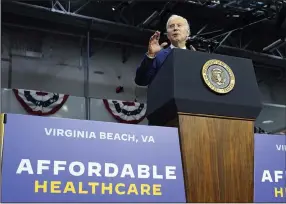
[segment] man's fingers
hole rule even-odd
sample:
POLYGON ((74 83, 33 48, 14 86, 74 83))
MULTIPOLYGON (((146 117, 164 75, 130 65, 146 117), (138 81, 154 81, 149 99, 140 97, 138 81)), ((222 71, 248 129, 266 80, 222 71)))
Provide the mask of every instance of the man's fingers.
POLYGON ((166 46, 167 45, 169 44, 166 42, 165 42, 160 45, 162 48, 166 46))
POLYGON ((155 34, 151 36, 150 39, 151 40, 155 38, 157 36, 155 34))
POLYGON ((159 40, 160 36, 160 32, 158 31, 157 31, 151 36, 150 41, 155 40, 153 39, 159 40))
POLYGON ((160 32, 158 31, 156 31, 155 34, 157 40, 161 39, 160 38, 160 32))

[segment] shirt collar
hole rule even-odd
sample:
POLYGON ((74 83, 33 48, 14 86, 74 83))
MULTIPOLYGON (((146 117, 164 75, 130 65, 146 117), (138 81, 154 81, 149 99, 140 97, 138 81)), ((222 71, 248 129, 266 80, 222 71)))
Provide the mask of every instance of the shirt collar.
MULTIPOLYGON (((175 47, 175 46, 171 44, 171 46, 170 44, 171 49, 176 48, 178 47, 175 47)), ((186 46, 181 49, 187 49, 186 46)))

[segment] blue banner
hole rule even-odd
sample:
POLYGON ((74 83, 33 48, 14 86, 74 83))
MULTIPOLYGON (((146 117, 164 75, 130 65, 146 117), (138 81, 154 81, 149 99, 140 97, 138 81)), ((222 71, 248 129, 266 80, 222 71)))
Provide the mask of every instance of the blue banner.
MULTIPOLYGON (((100 122, 53 118, 8 114, 5 126, 2 165, 2 191, 1 202, 132 202, 186 202, 185 195, 178 132, 176 128, 159 127, 100 122)), ((254 202, 286 202, 286 136, 280 135, 271 135, 255 134, 254 202)))
POLYGON ((7 121, 5 125, 2 167, 2 202, 186 202, 185 195, 179 141, 177 128, 153 127, 102 122, 54 118, 7 114, 7 121))
POLYGON ((273 135, 255 134, 255 167, 254 202, 279 202, 286 203, 286 135, 273 135))

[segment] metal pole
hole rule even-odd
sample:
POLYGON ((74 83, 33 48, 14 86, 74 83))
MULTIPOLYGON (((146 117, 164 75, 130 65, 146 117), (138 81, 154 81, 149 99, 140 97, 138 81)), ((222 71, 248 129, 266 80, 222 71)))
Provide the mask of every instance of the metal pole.
MULTIPOLYGON (((245 50, 238 48, 225 45, 221 45, 220 47, 224 49, 228 49, 229 52, 229 50, 238 52, 243 51, 245 54, 246 55, 241 57, 252 59, 251 58, 251 56, 256 55, 254 56, 260 57, 264 57, 269 58, 264 60, 279 60, 279 63, 284 63, 280 66, 284 66, 285 63, 285 60, 281 57, 273 55, 269 55, 269 54, 254 52, 256 51, 245 50)), ((282 67, 284 68, 286 67, 282 67)))
POLYGON ((285 43, 285 41, 281 39, 278 39, 278 40, 263 48, 263 51, 270 51, 270 52, 277 48, 279 48, 281 45, 285 43))
MULTIPOLYGON (((33 30, 38 31, 50 33, 57 34, 65 35, 75 37, 81 37, 86 38, 86 36, 84 35, 70 33, 53 30, 40 28, 31 26, 20 25, 16 24, 8 23, 2 23, 3 26, 12 27, 17 27, 17 28, 33 30)), ((146 46, 144 45, 142 45, 131 43, 120 41, 109 40, 105 38, 99 38, 91 37, 90 40, 106 42, 123 45, 126 45, 132 47, 142 48, 146 48, 146 46)))
MULTIPOLYGON (((11 48, 11 44, 9 47, 9 62, 8 77, 8 87, 6 88, 11 89, 12 89, 12 55, 11 51, 12 53, 11 48)), ((10 42, 12 42, 11 39, 10 37, 10 42)))
POLYGON ((234 32, 239 30, 243 30, 245 28, 258 23, 268 20, 268 18, 264 18, 264 19, 259 20, 246 25, 232 30, 226 32, 213 37, 208 40, 210 40, 223 36, 227 34, 229 34, 229 32, 234 32))
POLYGON ((92 1, 90 0, 89 0, 86 2, 75 11, 72 13, 76 14, 80 11, 85 7, 88 5, 86 4, 88 4, 92 1))
MULTIPOLYGON (((64 15, 71 16, 81 19, 86 19, 84 20, 92 21, 93 24, 100 26, 100 25, 113 26, 117 29, 121 28, 125 28, 125 29, 130 31, 129 33, 133 31, 137 31, 139 33, 146 32, 152 34, 156 31, 155 30, 145 29, 139 28, 134 26, 128 25, 121 23, 110 21, 93 17, 82 15, 75 13, 71 13, 62 11, 55 9, 26 3, 22 2, 14 1, 9 1, 9 3, 18 5, 22 6, 36 9, 44 11, 52 12, 64 15)), ((128 35, 131 36, 131 35, 132 34, 128 35)))
POLYGON ((223 39, 219 44, 218 47, 220 47, 226 40, 233 32, 234 31, 230 31, 223 39))
POLYGON ((279 104, 267 103, 263 103, 264 106, 266 106, 278 108, 285 108, 286 110, 286 105, 279 104))
POLYGON ((85 61, 84 78, 84 87, 85 105, 85 110, 86 120, 90 120, 90 105, 89 88, 89 67, 90 49, 90 33, 88 30, 86 40, 86 57, 85 61))

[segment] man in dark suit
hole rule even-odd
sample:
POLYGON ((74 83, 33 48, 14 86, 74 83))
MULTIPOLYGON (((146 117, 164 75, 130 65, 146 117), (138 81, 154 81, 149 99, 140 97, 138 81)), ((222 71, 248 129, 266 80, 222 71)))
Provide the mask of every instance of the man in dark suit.
MULTIPOLYGON (((166 28, 167 32, 167 36, 171 44, 168 48, 164 49, 167 44, 166 42, 159 44, 160 32, 156 31, 154 35, 150 38, 149 43, 148 50, 143 59, 136 72, 135 83, 140 86, 146 86, 150 84, 162 65, 168 55, 173 48, 187 49, 186 42, 190 34, 190 28, 188 22, 185 18, 176 15, 172 15, 167 22, 166 28)), ((190 49, 195 50, 191 45, 190 49)))

